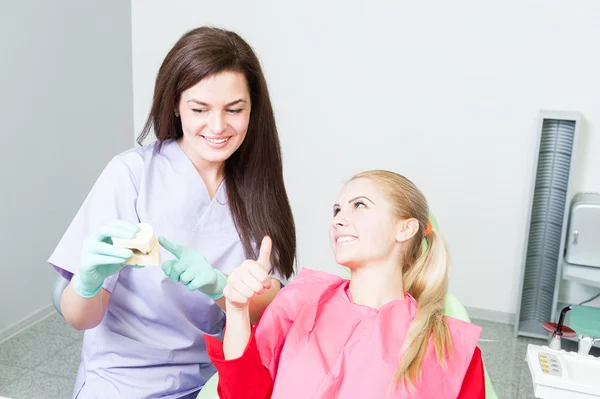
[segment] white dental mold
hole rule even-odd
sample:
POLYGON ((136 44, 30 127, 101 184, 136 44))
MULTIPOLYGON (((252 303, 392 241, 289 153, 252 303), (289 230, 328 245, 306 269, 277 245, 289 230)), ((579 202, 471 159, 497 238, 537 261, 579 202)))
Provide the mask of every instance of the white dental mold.
POLYGON ((112 238, 113 245, 117 247, 131 249, 133 252, 133 256, 127 259, 124 263, 129 265, 146 266, 151 266, 160 265, 160 246, 156 237, 152 226, 146 223, 139 223, 137 225, 139 229, 138 233, 131 239, 112 238))

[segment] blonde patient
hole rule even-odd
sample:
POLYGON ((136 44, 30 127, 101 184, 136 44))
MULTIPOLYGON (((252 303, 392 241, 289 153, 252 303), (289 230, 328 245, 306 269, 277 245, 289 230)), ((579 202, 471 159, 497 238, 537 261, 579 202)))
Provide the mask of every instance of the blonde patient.
POLYGON ((333 217, 329 234, 336 262, 352 270, 350 281, 322 272, 304 268, 293 281, 278 294, 255 326, 251 326, 248 305, 251 299, 269 288, 268 269, 271 245, 268 236, 263 240, 257 261, 248 260, 232 272, 225 289, 227 321, 223 343, 213 337, 205 337, 209 354, 219 373, 218 391, 221 398, 299 398, 485 398, 485 385, 481 353, 477 345, 481 328, 443 315, 449 272, 449 258, 446 245, 441 235, 430 227, 428 202, 415 185, 404 177, 393 172, 376 170, 358 174, 345 185, 333 206, 333 217), (424 250, 421 243, 425 237, 428 244, 424 250))

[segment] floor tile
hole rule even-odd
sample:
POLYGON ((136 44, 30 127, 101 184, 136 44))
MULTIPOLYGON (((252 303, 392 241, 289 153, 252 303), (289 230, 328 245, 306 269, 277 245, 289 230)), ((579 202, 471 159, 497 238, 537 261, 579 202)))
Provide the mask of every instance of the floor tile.
POLYGON ((81 342, 73 341, 72 345, 59 351, 51 357, 47 359, 37 366, 35 368, 36 371, 42 372, 47 374, 71 378, 74 378, 77 374, 80 362, 81 346, 81 342))
POLYGON ((72 345, 74 341, 71 337, 66 338, 56 335, 36 332, 30 329, 23 332, 4 342, 0 346, 0 363, 6 365, 32 369, 61 350, 66 348, 72 345))
POLYGON ((518 398, 534 398, 533 388, 533 384, 531 374, 528 366, 526 363, 523 367, 523 371, 520 378, 519 385, 518 398))
POLYGON ((34 371, 28 370, 17 379, 6 386, 0 389, 0 396, 4 396, 13 399, 67 399, 71 397, 75 380, 68 378, 49 375, 34 371))
POLYGON ((26 371, 20 368, 2 364, 0 364, 0 396, 2 393, 3 388, 15 380, 26 371))
POLYGON ((484 341, 492 341, 512 339, 516 339, 513 334, 513 326, 511 325, 502 324, 479 320, 472 320, 473 323, 482 327, 481 340, 484 341))

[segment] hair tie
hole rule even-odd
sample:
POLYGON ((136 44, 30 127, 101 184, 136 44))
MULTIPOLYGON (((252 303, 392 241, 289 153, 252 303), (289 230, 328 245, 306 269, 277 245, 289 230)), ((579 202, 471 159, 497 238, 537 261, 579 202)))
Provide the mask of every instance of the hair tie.
POLYGON ((428 221, 426 229, 424 233, 424 236, 427 236, 432 232, 433 228, 431 221, 428 221))

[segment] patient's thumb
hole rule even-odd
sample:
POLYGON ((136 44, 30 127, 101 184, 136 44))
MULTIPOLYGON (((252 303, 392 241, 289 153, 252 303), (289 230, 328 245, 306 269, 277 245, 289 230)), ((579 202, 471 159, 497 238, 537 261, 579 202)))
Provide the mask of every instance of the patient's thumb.
POLYGON ((262 240, 257 261, 264 269, 268 271, 270 263, 270 259, 272 247, 272 240, 267 234, 262 240))

